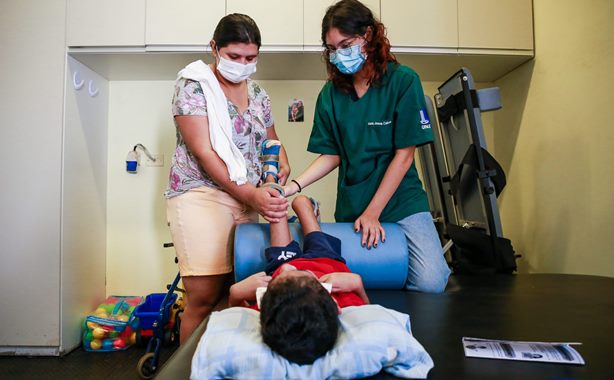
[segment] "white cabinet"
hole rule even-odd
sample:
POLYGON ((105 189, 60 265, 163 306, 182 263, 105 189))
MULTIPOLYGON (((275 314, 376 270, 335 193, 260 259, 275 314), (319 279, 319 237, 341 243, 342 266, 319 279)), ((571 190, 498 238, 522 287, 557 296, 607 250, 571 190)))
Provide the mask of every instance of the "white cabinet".
POLYGON ((275 46, 302 47, 303 43, 303 0, 226 0, 226 7, 227 14, 236 13, 241 13, 246 14, 253 18, 257 24, 261 33, 262 46, 275 46))
MULTIPOLYGON (((312 50, 321 48, 321 23, 326 9, 337 0, 179 0, 172 2, 165 0, 68 0, 67 23, 67 45, 73 47, 97 47, 197 45, 206 47, 211 39, 216 25, 225 14, 244 13, 253 18, 261 31, 262 43, 266 50, 293 51, 312 50)), ((394 48, 438 51, 436 49, 482 49, 486 54, 491 50, 533 50, 533 31, 532 0, 362 0, 386 26, 388 38, 394 48)))
POLYGON ((508 49, 533 50, 533 31, 532 0, 459 0, 458 4, 459 36, 459 48, 508 49))
POLYGON ((67 41, 67 46, 143 46, 145 42, 145 0, 68 0, 67 41))
MULTIPOLYGON (((321 32, 322 20, 328 7, 337 2, 337 0, 304 0, 304 45, 310 47, 322 47, 321 32)), ((380 0, 362 0, 363 4, 370 8, 376 18, 380 18, 380 0)))
MULTIPOLYGON (((381 20, 387 28, 389 39, 393 47, 413 47, 456 48, 458 44, 457 0, 381 0, 381 20)), ((491 1, 495 4, 499 1, 491 1)), ((458 0, 461 2, 466 0, 458 0)))
POLYGON ((219 20, 225 15, 226 0, 147 0, 146 15, 146 33, 145 44, 150 45, 208 45, 219 20))
POLYGON ((82 66, 73 82, 84 84, 78 91, 73 88, 72 63, 66 56, 66 1, 19 0, 1 3, 0 23, 8 33, 0 32, 0 45, 3 51, 0 98, 0 178, 7 179, 0 198, 0 239, 2 246, 0 257, 0 286, 4 291, 1 297, 0 326, 0 355, 57 355, 68 352, 80 344, 83 317, 105 298, 106 223, 106 170, 107 152, 106 99, 108 92, 104 78, 91 75, 88 68, 82 66), (36 102, 35 112, 14 112, 23 109, 23 100, 33 98, 34 90, 42 89, 45 95, 36 102), (76 108, 87 104, 98 108, 99 113, 82 113, 76 108), (94 80, 91 89, 99 92, 91 97, 89 80, 94 80))

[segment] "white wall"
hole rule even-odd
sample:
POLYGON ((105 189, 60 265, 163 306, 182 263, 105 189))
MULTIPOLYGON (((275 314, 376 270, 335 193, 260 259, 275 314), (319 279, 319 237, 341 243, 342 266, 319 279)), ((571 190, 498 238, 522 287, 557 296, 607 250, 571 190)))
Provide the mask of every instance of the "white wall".
POLYGON ((106 204, 107 194, 106 171, 107 167, 108 83, 105 79, 72 58, 68 57, 66 84, 64 141, 63 148, 62 224, 61 292, 61 322, 62 350, 67 351, 81 344, 81 326, 84 316, 95 309, 105 298, 106 258, 106 204), (75 89, 73 83, 73 73, 78 73, 78 78, 84 81, 82 89, 75 89), (90 81, 92 81, 92 90, 98 91, 95 96, 90 96, 90 81))
POLYGON ((614 82, 614 45, 611 40, 614 35, 614 3, 610 0, 593 0, 580 2, 571 0, 534 0, 535 38, 536 59, 497 81, 502 89, 504 109, 495 116, 496 127, 495 138, 496 156, 508 174, 508 185, 500 199, 503 228, 518 252, 524 256, 519 262, 521 272, 573 273, 614 276, 614 234, 610 231, 614 207, 612 167, 614 160, 614 130, 610 115, 612 86, 614 82))
MULTIPOLYGON (((171 115, 171 102, 173 91, 173 82, 167 81, 110 81, 107 190, 107 295, 144 295, 155 292, 166 292, 165 284, 171 281, 177 270, 173 260, 174 250, 162 248, 162 243, 171 241, 166 222, 165 204, 163 193, 167 185, 170 160, 175 144, 175 132, 171 115), (137 174, 126 173, 125 156, 137 143, 141 143, 153 154, 164 154, 164 167, 139 166, 137 174)), ((146 156, 141 153, 143 165, 146 156)))

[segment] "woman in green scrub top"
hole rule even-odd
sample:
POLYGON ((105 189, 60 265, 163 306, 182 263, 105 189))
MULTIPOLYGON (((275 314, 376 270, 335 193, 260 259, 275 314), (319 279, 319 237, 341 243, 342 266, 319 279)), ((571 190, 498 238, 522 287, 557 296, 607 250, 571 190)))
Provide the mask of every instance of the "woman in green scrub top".
POLYGON ((318 96, 308 151, 321 154, 303 173, 287 184, 285 191, 289 197, 339 167, 335 216, 336 222, 353 222, 355 230, 362 233, 362 245, 376 248, 379 242, 385 242, 385 231, 382 227, 381 222, 396 222, 403 228, 409 245, 409 272, 406 289, 438 293, 445 289, 450 271, 443 255, 441 244, 429 211, 427 197, 417 174, 414 157, 416 147, 432 141, 432 133, 426 110, 423 90, 418 75, 410 68, 399 64, 391 52, 384 25, 375 19, 370 9, 357 0, 342 0, 328 8, 322 23, 322 39, 325 49, 324 53, 329 78, 318 96))

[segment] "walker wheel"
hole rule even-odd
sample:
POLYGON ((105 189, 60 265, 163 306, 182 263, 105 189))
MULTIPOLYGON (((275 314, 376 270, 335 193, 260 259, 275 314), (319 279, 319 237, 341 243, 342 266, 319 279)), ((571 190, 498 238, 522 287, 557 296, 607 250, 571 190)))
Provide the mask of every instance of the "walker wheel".
POLYGON ((154 362, 155 357, 154 353, 150 352, 142 356, 137 365, 137 370, 138 374, 141 379, 152 379, 157 369, 157 365, 154 362))
POLYGON ((174 343, 177 339, 177 335, 174 330, 175 329, 169 329, 164 332, 163 343, 164 346, 167 347, 174 343))

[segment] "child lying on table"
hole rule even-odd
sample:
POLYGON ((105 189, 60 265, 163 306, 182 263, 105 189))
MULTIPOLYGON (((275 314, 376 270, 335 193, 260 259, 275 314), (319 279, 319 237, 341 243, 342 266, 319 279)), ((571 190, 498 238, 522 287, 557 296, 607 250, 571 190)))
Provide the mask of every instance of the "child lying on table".
POLYGON ((351 273, 341 255, 341 241, 336 238, 321 231, 314 209, 314 203, 305 196, 297 196, 291 204, 299 219, 304 237, 303 251, 292 237, 286 219, 270 224, 271 246, 264 251, 267 261, 266 271, 255 274, 233 285, 230 289, 229 302, 230 306, 246 306, 256 308, 256 288, 261 287, 268 287, 260 303, 261 338, 271 349, 290 361, 300 364, 310 364, 330 350, 335 345, 339 328, 338 314, 347 306, 358 306, 370 303, 358 274, 351 273), (321 283, 333 285, 330 295, 321 283))

